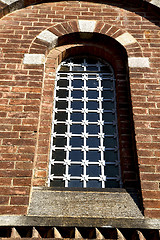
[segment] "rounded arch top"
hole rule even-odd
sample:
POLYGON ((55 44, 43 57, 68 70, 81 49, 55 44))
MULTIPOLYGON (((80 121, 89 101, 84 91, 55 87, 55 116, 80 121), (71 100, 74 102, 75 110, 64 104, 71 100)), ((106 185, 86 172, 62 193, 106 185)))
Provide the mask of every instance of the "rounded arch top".
POLYGON ((133 57, 143 57, 143 55, 140 44, 138 42, 130 33, 119 28, 114 25, 110 25, 106 23, 101 21, 87 20, 79 20, 77 21, 73 21, 63 22, 59 24, 55 24, 55 25, 44 30, 34 39, 29 49, 28 53, 31 54, 39 53, 40 54, 47 54, 51 49, 68 44, 78 43, 82 43, 85 41, 90 41, 97 39, 97 40, 103 38, 104 41, 99 42, 99 44, 103 45, 108 37, 124 48, 127 52, 128 56, 133 57))

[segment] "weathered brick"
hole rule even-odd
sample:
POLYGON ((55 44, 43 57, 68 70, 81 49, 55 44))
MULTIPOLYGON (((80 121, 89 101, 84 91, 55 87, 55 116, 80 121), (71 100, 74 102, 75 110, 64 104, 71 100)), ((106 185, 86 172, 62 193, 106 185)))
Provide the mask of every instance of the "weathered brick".
POLYGON ((11 180, 13 179, 5 177, 2 178, 1 176, 0 182, 0 186, 11 186, 11 180))
POLYGON ((38 177, 42 178, 46 178, 47 174, 46 170, 38 170, 36 171, 35 172, 35 177, 40 178, 38 177))
POLYGON ((30 154, 34 154, 35 150, 35 147, 33 146, 26 146, 28 147, 22 146, 24 147, 19 147, 18 149, 18 153, 22 154, 26 154, 26 153, 30 154))
POLYGON ((1 194, 4 195, 28 195, 29 191, 29 188, 25 187, 0 187, 1 194))
POLYGON ((10 204, 13 205, 28 205, 29 203, 29 197, 11 197, 11 199, 10 204))
POLYGON ((27 212, 27 206, 0 206, 0 214, 11 215, 15 214, 18 215, 25 215, 27 212))
POLYGON ((141 184, 142 189, 147 190, 158 190, 159 188, 159 184, 157 182, 153 182, 145 181, 147 182, 143 181, 141 184))
POLYGON ((13 128, 14 131, 36 131, 37 130, 36 126, 25 126, 27 125, 23 126, 20 126, 14 125, 13 128))
POLYGON ((155 172, 155 166, 152 166, 142 165, 139 167, 142 174, 142 172, 148 173, 146 172, 153 172, 151 173, 155 172))
POLYGON ((28 170, 32 169, 33 165, 33 163, 31 162, 17 162, 15 166, 16 169, 24 169, 22 170, 26 169, 30 169, 28 170))
POLYGON ((16 145, 20 146, 25 145, 23 146, 29 145, 34 146, 35 142, 35 140, 29 139, 3 139, 3 145, 16 145))
POLYGON ((19 136, 20 135, 16 132, 0 132, 0 138, 18 138, 19 136))
POLYGON ((0 205, 7 205, 9 201, 9 197, 4 196, 0 196, 0 205))
POLYGON ((39 103, 40 105, 39 100, 19 100, 11 99, 10 101, 10 105, 39 105, 39 103))
POLYGON ((144 213, 148 218, 160 218, 160 214, 159 209, 154 209, 156 210, 150 209, 146 209, 145 208, 144 213))
POLYGON ((12 90, 13 92, 28 93, 40 93, 41 91, 41 89, 40 88, 36 88, 26 87, 27 88, 19 87, 13 87, 12 90))
POLYGON ((3 162, 4 161, 0 162, 0 169, 13 169, 14 167, 14 163, 12 162, 5 162, 7 161, 3 162))
POLYGON ((13 181, 13 186, 31 186, 31 178, 27 177, 25 178, 14 178, 13 181))
POLYGON ((11 169, 13 170, 8 169, 6 170, 0 170, 0 177, 30 177, 32 175, 32 171, 30 170, 20 170, 22 169, 18 170, 15 170, 11 169))
POLYGON ((151 173, 141 173, 141 178, 142 180, 155 181, 160 181, 160 175, 158 172, 157 174, 153 172, 149 172, 151 173))

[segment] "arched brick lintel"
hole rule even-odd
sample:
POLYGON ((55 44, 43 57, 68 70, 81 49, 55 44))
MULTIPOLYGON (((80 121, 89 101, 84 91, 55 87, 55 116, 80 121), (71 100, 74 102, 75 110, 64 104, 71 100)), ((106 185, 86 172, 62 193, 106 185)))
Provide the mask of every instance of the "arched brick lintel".
POLYGON ((82 38, 88 38, 88 34, 101 34, 100 39, 102 35, 107 36, 108 36, 114 39, 125 48, 129 57, 143 57, 143 53, 141 49, 141 47, 137 40, 128 32, 116 27, 115 25, 110 25, 101 21, 98 21, 80 20, 78 21, 70 21, 59 24, 57 24, 41 32, 33 41, 29 49, 28 53, 33 54, 48 54, 49 51, 53 48, 58 46, 67 44, 67 41, 66 43, 62 41, 63 36, 69 36, 69 34, 78 33, 84 37, 82 38))

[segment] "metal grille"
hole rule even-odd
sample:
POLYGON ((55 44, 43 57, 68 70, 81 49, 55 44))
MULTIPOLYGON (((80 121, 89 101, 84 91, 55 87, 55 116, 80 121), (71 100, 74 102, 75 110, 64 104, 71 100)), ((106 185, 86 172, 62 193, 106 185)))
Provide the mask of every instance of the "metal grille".
POLYGON ((121 187, 118 137, 116 107, 116 98, 114 73, 112 67, 107 63, 102 62, 99 59, 82 57, 78 58, 69 59, 61 63, 56 76, 53 118, 51 142, 50 162, 49 169, 49 186, 70 187, 96 187, 100 188, 111 187, 121 187))

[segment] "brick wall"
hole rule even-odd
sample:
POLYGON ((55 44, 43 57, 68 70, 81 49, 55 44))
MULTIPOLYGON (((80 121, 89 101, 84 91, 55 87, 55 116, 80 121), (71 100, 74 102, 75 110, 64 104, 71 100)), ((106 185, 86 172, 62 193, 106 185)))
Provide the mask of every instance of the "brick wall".
MULTIPOLYGON (((0 195, 0 214, 26 214, 29 201, 30 191, 30 185, 42 186, 46 186, 51 123, 53 93, 55 70, 57 66, 63 58, 72 54, 72 38, 69 34, 80 31, 78 23, 79 20, 85 20, 96 21, 94 34, 102 34, 113 38, 120 42, 126 50, 128 56, 132 61, 129 68, 129 77, 134 125, 135 127, 137 155, 131 158, 138 161, 144 209, 144 213, 146 217, 160 218, 160 202, 159 198, 160 194, 159 184, 160 180, 160 165, 159 161, 160 155, 160 140, 159 136, 160 130, 159 122, 160 114, 159 82, 160 44, 160 33, 158 17, 152 12, 144 8, 135 8, 118 3, 114 5, 86 2, 72 1, 45 3, 37 5, 29 6, 27 8, 15 11, 3 17, 0 21, 0 54, 1 58, 0 81, 0 137, 1 160, 0 165, 0 195), (67 46, 58 47, 50 52, 51 47, 48 42, 42 41, 37 37, 40 33, 47 29, 59 38, 59 44, 67 46), (44 72, 44 64, 23 64, 24 54, 44 54, 46 57, 46 67, 44 72), (122 35, 126 33, 129 34, 127 38, 133 37, 128 44, 122 35), (133 64, 133 57, 141 61, 139 65, 133 64), (142 59, 149 62, 141 64, 142 59)), ((128 171, 129 179, 135 183, 132 166, 128 171)), ((124 119, 127 107, 123 105, 121 113, 124 109, 124 119)), ((125 145, 130 141, 127 137, 122 144, 125 145)), ((129 149, 133 150, 131 145, 129 149)))

